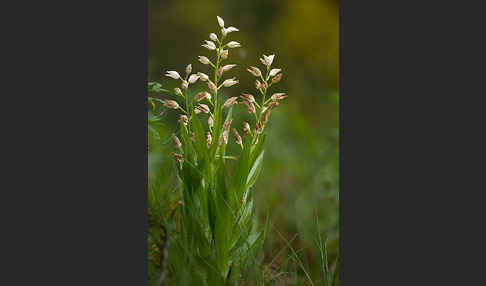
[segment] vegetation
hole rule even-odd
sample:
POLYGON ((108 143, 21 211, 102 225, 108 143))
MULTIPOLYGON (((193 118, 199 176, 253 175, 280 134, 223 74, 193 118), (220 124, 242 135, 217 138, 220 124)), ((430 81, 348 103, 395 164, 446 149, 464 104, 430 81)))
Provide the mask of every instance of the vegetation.
MULTIPOLYGON (((263 75, 259 68, 248 67, 249 75, 258 77, 257 94, 250 94, 245 90, 238 103, 237 97, 231 97, 231 86, 240 84, 234 77, 223 80, 223 75, 239 70, 246 70, 248 66, 225 64, 221 56, 241 45, 230 48, 223 41, 232 31, 223 36, 223 32, 215 39, 211 34, 210 39, 214 46, 206 42, 205 47, 215 53, 213 61, 199 57, 201 63, 212 68, 212 74, 192 73, 192 65, 187 66, 184 78, 172 71, 166 74, 180 81, 181 88, 167 88, 171 83, 149 82, 149 116, 149 276, 151 285, 292 285, 338 285, 337 272, 338 250, 338 192, 337 133, 328 127, 321 131, 311 127, 308 123, 320 118, 319 113, 309 114, 302 111, 302 103, 281 104, 275 108, 286 96, 277 90, 270 92, 275 78, 282 79, 272 66, 274 55, 262 57, 263 75), (232 133, 236 144, 228 139, 232 133), (206 91, 201 88, 208 83, 206 91)), ((328 97, 327 105, 317 104, 312 107, 324 112, 337 105, 337 94, 328 97)))

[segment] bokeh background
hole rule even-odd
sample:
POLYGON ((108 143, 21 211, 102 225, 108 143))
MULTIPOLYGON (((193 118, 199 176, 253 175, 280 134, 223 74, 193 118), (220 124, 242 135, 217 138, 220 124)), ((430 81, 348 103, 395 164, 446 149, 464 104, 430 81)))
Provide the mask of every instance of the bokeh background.
MULTIPOLYGON (((240 79, 240 84, 226 90, 232 97, 244 92, 254 93, 254 78, 245 69, 250 65, 262 66, 258 59, 263 55, 275 54, 274 67, 282 68, 284 78, 275 88, 289 95, 272 114, 268 129, 264 168, 255 187, 255 200, 259 221, 263 224, 268 214, 272 226, 265 242, 262 264, 267 276, 274 272, 276 284, 285 285, 306 284, 303 274, 290 257, 291 253, 279 233, 289 240, 307 268, 316 285, 324 285, 318 250, 315 240, 317 230, 327 242, 331 270, 336 272, 339 246, 339 222, 338 217, 339 195, 339 140, 339 93, 338 89, 339 73, 339 8, 337 0, 278 0, 266 1, 256 0, 234 1, 210 0, 200 1, 178 0, 149 0, 149 40, 148 77, 150 81, 160 82, 164 88, 172 89, 175 81, 163 76, 165 70, 176 70, 183 75, 186 64, 192 63, 193 70, 208 73, 208 68, 197 61, 197 55, 209 55, 209 51, 200 46, 211 32, 218 32, 217 15, 223 18, 227 26, 236 26, 241 32, 230 33, 230 39, 242 43, 242 48, 230 50, 229 62, 240 65, 228 73, 240 79)), ((176 130, 176 117, 168 113, 167 130, 176 130)), ((243 108, 234 117, 243 119, 249 114, 243 108)))

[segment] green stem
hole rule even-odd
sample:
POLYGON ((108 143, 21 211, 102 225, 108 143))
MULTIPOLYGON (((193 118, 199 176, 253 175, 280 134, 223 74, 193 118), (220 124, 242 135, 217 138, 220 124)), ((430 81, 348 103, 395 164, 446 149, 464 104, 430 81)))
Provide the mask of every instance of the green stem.
POLYGON ((179 109, 180 109, 187 115, 189 114, 180 106, 179 105, 179 109))

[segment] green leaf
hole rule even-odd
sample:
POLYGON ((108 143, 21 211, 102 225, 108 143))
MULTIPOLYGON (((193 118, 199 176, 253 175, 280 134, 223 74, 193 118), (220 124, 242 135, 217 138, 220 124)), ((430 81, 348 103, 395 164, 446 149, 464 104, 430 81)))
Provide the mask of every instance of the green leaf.
POLYGON ((262 150, 256 159, 251 169, 247 178, 246 185, 247 183, 247 188, 250 188, 255 182, 258 177, 258 176, 261 171, 263 165, 262 163, 263 159, 264 151, 262 150))
POLYGON ((203 127, 199 119, 193 109, 192 114, 192 126, 194 130, 195 136, 195 144, 197 152, 197 153, 201 155, 198 157, 198 161, 200 161, 204 160, 207 156, 208 149, 206 143, 204 131, 203 127))

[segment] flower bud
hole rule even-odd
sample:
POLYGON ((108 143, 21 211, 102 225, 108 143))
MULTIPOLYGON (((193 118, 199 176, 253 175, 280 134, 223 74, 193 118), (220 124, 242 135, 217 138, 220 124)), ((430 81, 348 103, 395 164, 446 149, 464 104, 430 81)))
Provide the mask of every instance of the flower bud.
POLYGON ((213 115, 210 115, 208 118, 208 125, 211 129, 214 125, 214 120, 213 115))
POLYGON ((234 48, 241 47, 240 43, 239 43, 235 41, 232 41, 230 42, 226 45, 230 48, 234 48))
POLYGON ((263 55, 263 58, 260 58, 260 60, 265 66, 270 67, 273 61, 274 57, 274 55, 270 55, 270 56, 263 55))
POLYGON ((172 137, 173 143, 176 148, 180 148, 182 146, 180 141, 178 137, 174 134, 172 134, 172 137))
POLYGON ((205 99, 210 99, 211 97, 210 93, 206 92, 207 91, 203 91, 201 92, 200 92, 194 96, 194 99, 199 102, 205 99))
POLYGON ((217 40, 218 42, 218 38, 216 34, 214 33, 210 33, 209 37, 211 40, 216 42, 217 40))
POLYGON ((262 85, 261 87, 261 84, 259 80, 257 80, 256 79, 255 84, 256 89, 261 89, 262 85))
POLYGON ((239 31, 240 30, 235 27, 231 26, 227 28, 225 28, 227 34, 228 33, 239 31))
POLYGON ((188 87, 188 82, 185 80, 183 80, 181 86, 183 89, 187 89, 188 87))
POLYGON ((272 84, 276 84, 276 83, 280 82, 280 79, 281 81, 283 75, 281 74, 283 73, 280 73, 273 78, 272 79, 272 84))
POLYGON ((214 42, 206 40, 205 39, 206 44, 202 45, 204 47, 210 50, 215 50, 216 48, 216 44, 215 46, 214 42))
POLYGON ((280 69, 275 68, 275 69, 270 70, 270 74, 269 72, 270 77, 272 77, 276 75, 282 70, 280 69))
POLYGON ((188 66, 187 64, 186 70, 186 74, 190 74, 192 70, 192 66, 190 63, 188 66))
POLYGON ((217 71, 217 75, 220 79, 222 77, 223 71, 222 67, 220 67, 217 71))
POLYGON ((224 130, 221 137, 219 141, 219 145, 221 146, 223 144, 227 145, 228 141, 228 131, 226 130, 224 130))
POLYGON ((237 80, 235 79, 237 78, 231 78, 233 79, 228 79, 223 82, 223 86, 226 87, 230 87, 240 82, 237 80))
POLYGON ((242 99, 247 101, 251 103, 255 102, 255 100, 253 96, 254 95, 248 94, 241 94, 243 95, 239 97, 242 98, 242 99))
POLYGON ((175 95, 179 96, 183 96, 183 94, 181 90, 181 89, 176 87, 175 89, 174 87, 174 91, 175 95))
POLYGON ((285 93, 276 93, 271 96, 272 101, 279 101, 289 96, 285 96, 285 93))
POLYGON ((209 80, 208 81, 208 87, 211 92, 215 94, 216 94, 217 90, 217 88, 214 83, 209 80))
POLYGON ((208 148, 209 148, 212 142, 212 137, 210 132, 208 132, 206 136, 206 141, 208 148))
POLYGON ((223 72, 226 72, 230 70, 237 65, 235 64, 229 64, 222 67, 222 69, 223 72))
POLYGON ((222 50, 221 55, 220 53, 221 59, 225 60, 227 59, 229 54, 228 50, 222 50))
POLYGON ((210 62, 210 61, 207 57, 203 56, 198 56, 198 60, 203 64, 209 64, 210 62))
POLYGON ((259 121, 258 121, 255 128, 255 133, 257 134, 261 134, 263 129, 263 126, 261 122, 259 121))
POLYGON ((232 129, 235 140, 237 144, 241 145, 242 143, 242 139, 238 132, 234 127, 233 129, 232 129))
POLYGON ((182 115, 181 114, 180 119, 179 121, 182 122, 186 127, 188 123, 188 117, 186 115, 182 115))
POLYGON ((254 104, 249 102, 245 100, 242 102, 240 102, 246 106, 247 110, 250 114, 253 113, 255 113, 256 109, 255 111, 255 107, 254 104))
POLYGON ((202 112, 207 114, 207 112, 208 114, 210 110, 209 107, 205 104, 198 104, 195 108, 194 112, 197 114, 198 114, 202 112))
POLYGON ((261 86, 261 90, 262 88, 265 93, 266 89, 267 91, 268 85, 266 82, 262 82, 261 86))
POLYGON ((217 16, 217 20, 220 27, 223 28, 224 26, 224 21, 221 17, 217 16))
POLYGON ((178 103, 176 101, 172 100, 166 100, 163 105, 168 108, 174 109, 178 109, 179 107, 178 103))
POLYGON ((273 101, 273 100, 268 104, 268 108, 273 108, 279 105, 279 102, 277 101, 273 101))
POLYGON ((250 126, 248 122, 243 122, 242 126, 243 124, 243 129, 245 132, 250 130, 250 126))
POLYGON ((184 162, 184 160, 183 156, 177 153, 171 152, 170 154, 172 155, 177 162, 182 163, 184 162))
POLYGON ((191 74, 188 80, 190 84, 194 84, 199 78, 200 77, 196 74, 191 74))
POLYGON ((236 103, 237 103, 237 97, 230 97, 230 98, 226 100, 227 101, 223 104, 224 106, 225 107, 229 107, 236 103))
POLYGON ((246 70, 248 70, 248 72, 249 72, 256 77, 260 77, 262 75, 260 70, 256 67, 252 66, 246 70))
POLYGON ((243 122, 243 130, 246 134, 247 133, 250 131, 250 126, 247 122, 243 122))
POLYGON ((206 81, 208 80, 208 76, 206 74, 199 72, 197 74, 199 77, 201 81, 206 81))
POLYGON ((167 71, 165 75, 166 76, 170 77, 174 79, 179 79, 180 77, 179 73, 176 71, 167 71))
POLYGON ((229 130, 230 125, 231 127, 232 119, 229 120, 224 122, 223 126, 223 130, 229 130))
POLYGON ((269 107, 268 109, 266 109, 263 113, 263 122, 265 125, 268 121, 271 110, 269 107))

